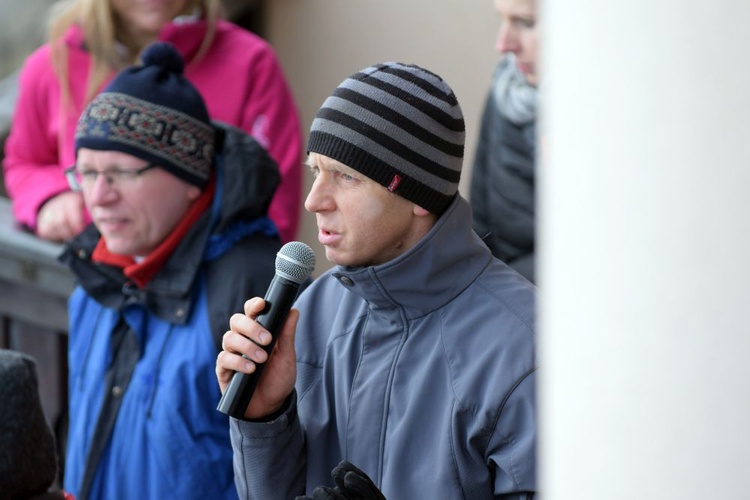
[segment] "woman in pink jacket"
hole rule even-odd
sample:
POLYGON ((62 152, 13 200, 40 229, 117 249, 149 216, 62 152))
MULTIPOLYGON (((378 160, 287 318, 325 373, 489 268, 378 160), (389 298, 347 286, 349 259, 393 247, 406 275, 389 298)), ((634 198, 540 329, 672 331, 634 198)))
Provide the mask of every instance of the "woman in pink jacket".
POLYGON ((75 162, 73 135, 78 117, 90 99, 109 82, 119 69, 135 62, 144 47, 156 40, 171 42, 181 52, 186 62, 185 74, 203 95, 212 119, 242 128, 262 144, 279 165, 282 181, 271 203, 269 214, 277 226, 283 241, 294 240, 298 225, 301 202, 301 130, 296 106, 276 55, 268 43, 246 30, 218 18, 220 0, 74 0, 59 3, 50 31, 50 42, 30 55, 21 71, 19 96, 10 133, 5 145, 4 171, 6 188, 13 201, 14 214, 20 223, 47 240, 64 241, 79 233, 89 221, 80 194, 69 191, 63 170, 75 162))

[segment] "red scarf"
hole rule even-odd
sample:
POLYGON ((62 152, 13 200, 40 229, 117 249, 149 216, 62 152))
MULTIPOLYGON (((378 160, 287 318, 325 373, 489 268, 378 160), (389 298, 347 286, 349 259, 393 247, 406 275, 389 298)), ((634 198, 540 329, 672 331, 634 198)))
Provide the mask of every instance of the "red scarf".
POLYGON ((182 219, 170 234, 150 253, 139 263, 131 256, 113 253, 108 250, 103 237, 100 238, 92 255, 92 261, 122 268, 123 274, 142 290, 161 268, 185 235, 208 207, 213 199, 214 189, 214 180, 213 176, 208 186, 197 200, 191 205, 182 219))

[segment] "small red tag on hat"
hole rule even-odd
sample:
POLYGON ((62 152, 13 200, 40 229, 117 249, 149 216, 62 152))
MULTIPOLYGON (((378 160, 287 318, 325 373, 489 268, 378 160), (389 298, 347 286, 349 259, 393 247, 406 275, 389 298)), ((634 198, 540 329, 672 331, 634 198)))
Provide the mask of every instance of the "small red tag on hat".
POLYGON ((390 192, 394 192, 396 190, 402 179, 401 175, 395 174, 394 175, 390 183, 387 188, 390 192))

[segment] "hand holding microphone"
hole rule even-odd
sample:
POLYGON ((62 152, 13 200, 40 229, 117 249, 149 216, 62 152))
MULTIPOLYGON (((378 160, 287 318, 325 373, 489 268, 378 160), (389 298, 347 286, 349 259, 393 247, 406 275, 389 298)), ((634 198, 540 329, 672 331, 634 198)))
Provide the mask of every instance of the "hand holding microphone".
POLYGON ((223 349, 218 358, 216 371, 220 386, 225 387, 217 410, 236 418, 260 418, 278 409, 293 389, 296 376, 296 365, 294 349, 294 329, 296 325, 296 313, 289 314, 300 286, 310 277, 315 265, 315 256, 310 247, 300 242, 290 242, 282 247, 276 257, 276 273, 263 300, 251 299, 245 305, 245 315, 237 314, 230 319, 230 330, 224 336, 223 349), (277 347, 273 359, 268 360, 275 346, 277 347))

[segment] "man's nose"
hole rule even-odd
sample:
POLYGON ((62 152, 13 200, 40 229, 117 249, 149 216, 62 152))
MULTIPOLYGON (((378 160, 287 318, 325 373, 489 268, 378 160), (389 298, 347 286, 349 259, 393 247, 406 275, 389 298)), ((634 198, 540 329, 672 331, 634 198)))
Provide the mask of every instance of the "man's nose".
POLYGON ((516 53, 518 50, 518 44, 517 35, 511 24, 508 22, 504 22, 498 30, 495 46, 496 51, 501 54, 511 52, 516 53))
POLYGON ((107 203, 117 198, 117 191, 108 177, 104 173, 99 173, 91 186, 88 190, 88 194, 84 189, 84 194, 88 199, 90 204, 94 205, 107 203))
POLYGON ((308 212, 314 213, 330 209, 332 203, 332 199, 328 190, 322 174, 321 174, 314 180, 304 204, 305 208, 308 212))

